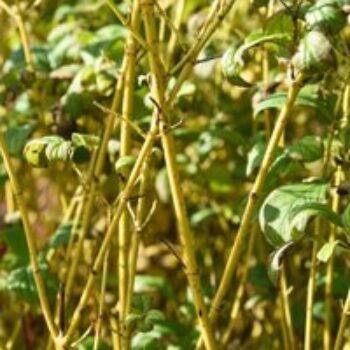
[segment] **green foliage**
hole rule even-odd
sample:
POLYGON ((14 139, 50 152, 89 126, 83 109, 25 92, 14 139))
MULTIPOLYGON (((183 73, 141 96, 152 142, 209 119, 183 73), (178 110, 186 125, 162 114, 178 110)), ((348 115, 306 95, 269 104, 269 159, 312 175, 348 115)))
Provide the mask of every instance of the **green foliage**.
POLYGON ((24 149, 24 154, 28 162, 33 166, 42 168, 47 167, 50 162, 59 161, 63 161, 65 162, 70 160, 77 163, 80 163, 88 161, 92 150, 97 147, 99 143, 99 139, 94 136, 88 135, 83 135, 75 133, 76 134, 72 134, 72 140, 68 141, 58 136, 46 136, 39 139, 34 139, 27 143, 24 149))
POLYGON ((277 248, 282 246, 290 241, 298 241, 305 233, 305 229, 310 217, 323 213, 326 207, 318 205, 326 203, 326 196, 329 185, 324 183, 303 183, 297 184, 286 185, 279 188, 270 193, 265 200, 260 210, 259 220, 261 228, 266 238, 270 244, 277 248))
MULTIPOLYGON (((31 304, 38 303, 38 297, 36 288, 34 280, 33 271, 30 266, 25 266, 13 269, 6 278, 1 284, 5 286, 4 288, 7 292, 14 293, 18 298, 31 304)), ((51 302, 53 302, 57 293, 58 288, 58 284, 57 280, 50 272, 47 264, 43 261, 39 263, 39 272, 42 276, 51 302)))
MULTIPOLYGON (((109 245, 103 243, 112 221, 122 197, 120 191, 129 180, 128 172, 135 165, 154 114, 169 121, 168 135, 174 135, 175 145, 170 145, 179 172, 180 192, 193 236, 193 253, 198 264, 198 275, 207 310, 211 307, 234 243, 241 225, 248 196, 262 164, 279 113, 285 108, 289 87, 299 72, 303 73, 302 89, 297 96, 279 144, 274 153, 241 246, 234 273, 217 320, 212 325, 215 335, 222 334, 216 348, 279 349, 284 347, 280 323, 285 328, 278 281, 283 266, 286 277, 296 348, 304 348, 305 305, 311 260, 311 242, 318 243, 313 314, 313 348, 321 348, 327 302, 324 298, 324 289, 329 280, 326 264, 333 263, 332 308, 343 305, 349 286, 349 263, 346 259, 350 243, 349 166, 350 134, 345 87, 348 83, 349 0, 281 1, 235 1, 234 8, 224 19, 219 12, 230 1, 223 1, 214 9, 209 6, 220 2, 201 0, 157 2, 153 8, 158 45, 154 53, 165 66, 164 86, 165 102, 159 100, 154 88, 159 78, 150 69, 143 13, 140 9, 140 29, 130 34, 133 1, 111 1, 125 18, 127 26, 123 25, 105 1, 6 1, 6 5, 20 15, 27 33, 33 65, 28 64, 17 22, 1 9, 2 26, 0 82, 0 128, 6 142, 21 187, 19 193, 12 193, 4 161, 0 158, 0 348, 5 347, 20 315, 22 320, 13 348, 45 349, 48 336, 35 285, 22 223, 16 212, 20 197, 25 204, 33 231, 40 269, 53 314, 65 293, 66 302, 64 334, 68 328, 90 272, 94 273, 92 286, 72 341, 80 339, 76 347, 81 350, 94 349, 94 326, 101 320, 99 350, 112 349, 112 337, 129 327, 132 350, 178 350, 195 348, 199 336, 198 315, 188 281, 192 276, 187 266, 185 241, 179 239, 178 231, 182 228, 177 217, 169 179, 169 162, 164 161, 161 137, 156 137, 149 163, 147 188, 141 188, 142 173, 132 188, 125 217, 130 221, 125 248, 118 240, 120 230, 116 229, 109 245), (120 317, 119 252, 125 249, 128 262, 135 231, 140 242, 131 308, 116 330, 109 320, 120 317), (92 155, 100 146, 110 116, 115 116, 101 174, 92 171, 92 155), (102 270, 90 271, 101 246, 109 252, 104 301, 101 296, 102 270), (131 122, 128 155, 120 156, 122 143, 119 131, 127 109, 131 122), (134 54, 124 44, 137 34, 133 79, 123 76, 123 62, 134 54), (74 260, 79 263, 67 297, 66 276, 74 260), (135 230, 135 217, 140 213, 140 199, 147 203, 140 231, 135 230), (263 235, 256 231, 252 247, 247 247, 250 234, 258 228, 259 221, 263 235), (314 218, 320 217, 321 232, 315 232, 314 218), (335 175, 342 168, 341 184, 335 184, 335 175), (179 88, 172 101, 167 101, 175 86, 179 88), (236 319, 232 319, 234 302, 238 307, 236 319), (93 188, 91 211, 86 209, 93 188), (78 241, 85 229, 79 255, 78 241), (329 240, 330 226, 334 232, 334 241, 329 240), (115 95, 117 86, 122 88, 119 99, 115 95), (213 21, 206 22, 209 13, 214 13, 213 21), (79 223, 73 238, 72 231, 74 223, 79 223), (340 199, 335 212, 334 198, 340 199), (209 37, 204 44, 201 33, 209 37), (176 66, 182 61, 185 71, 176 66), (200 47, 199 55, 190 56, 200 47), (123 98, 132 97, 130 104, 123 98)), ((341 311, 333 313, 331 337, 335 337, 341 311)), ((133 270, 127 264, 127 282, 133 270)), ((350 345, 344 338, 344 348, 350 345)))
MULTIPOLYGON (((296 99, 295 106, 309 107, 314 109, 317 113, 327 121, 331 120, 332 113, 331 108, 329 101, 323 99, 318 92, 317 86, 313 85, 305 85, 298 95, 296 99)), ((263 111, 267 109, 276 108, 280 109, 284 104, 287 97, 286 93, 282 92, 278 92, 267 96, 259 101, 255 107, 254 105, 254 115, 255 117, 263 111)))

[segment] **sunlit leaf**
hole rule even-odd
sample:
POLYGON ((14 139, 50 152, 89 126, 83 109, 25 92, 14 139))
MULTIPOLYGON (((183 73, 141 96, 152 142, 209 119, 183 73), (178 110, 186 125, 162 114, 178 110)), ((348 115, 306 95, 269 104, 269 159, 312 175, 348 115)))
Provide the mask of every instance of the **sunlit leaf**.
MULTIPOLYGON (((295 106, 310 107, 316 110, 327 121, 331 120, 332 111, 331 113, 328 103, 321 98, 313 88, 305 87, 300 91, 297 97, 295 102, 295 106)), ((258 104, 254 106, 254 115, 255 117, 264 110, 274 108, 280 109, 285 104, 287 96, 286 92, 278 92, 273 94, 269 95, 261 100, 258 104)))
POLYGON ((134 156, 122 156, 124 157, 120 157, 115 164, 115 169, 118 171, 123 168, 128 167, 134 164, 136 160, 136 157, 134 156))
POLYGON ((326 204, 326 196, 329 185, 324 183, 301 183, 282 186, 271 192, 265 200, 260 210, 259 219, 261 227, 265 237, 270 244, 278 248, 291 241, 296 241, 304 235, 306 226, 310 218, 315 215, 315 211, 312 209, 302 211, 296 215, 295 213, 304 206, 314 204, 326 204))
POLYGON ((336 240, 334 241, 325 243, 318 252, 317 255, 317 259, 322 262, 326 263, 330 258, 333 254, 336 247, 340 242, 341 241, 336 240))
MULTIPOLYGON (((8 291, 15 293, 18 297, 30 303, 33 303, 38 301, 36 286, 34 280, 33 272, 31 267, 27 266, 18 268, 11 271, 7 278, 7 287, 8 291)), ((58 286, 58 282, 51 274, 46 263, 41 262, 39 266, 39 270, 41 274, 47 290, 49 298, 53 300, 57 292, 58 286)))
POLYGON ((276 286, 278 283, 282 267, 283 266, 282 261, 287 251, 293 244, 291 241, 286 243, 279 248, 270 255, 269 259, 269 263, 268 274, 272 283, 276 286))
POLYGON ((250 87, 252 84, 246 81, 240 76, 241 72, 245 65, 244 56, 249 50, 259 45, 264 44, 278 44, 283 45, 290 39, 290 35, 287 33, 276 33, 268 34, 270 33, 260 32, 254 32, 250 34, 245 38, 244 42, 240 45, 236 43, 229 48, 225 53, 222 58, 222 68, 224 76, 233 84, 238 86, 245 87, 250 87))

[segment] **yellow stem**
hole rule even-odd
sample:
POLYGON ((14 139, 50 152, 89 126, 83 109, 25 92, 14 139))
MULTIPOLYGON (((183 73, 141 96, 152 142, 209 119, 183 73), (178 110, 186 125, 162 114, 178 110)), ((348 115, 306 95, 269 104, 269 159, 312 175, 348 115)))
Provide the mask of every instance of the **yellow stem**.
POLYGON ((152 94, 156 99, 162 111, 158 111, 160 119, 159 124, 166 165, 176 218, 181 241, 183 247, 184 263, 186 267, 186 271, 194 302, 197 311, 197 315, 204 341, 207 349, 215 349, 215 343, 202 293, 201 290, 199 273, 195 257, 195 250, 192 235, 187 217, 185 202, 181 188, 179 174, 176 162, 176 151, 173 136, 169 129, 168 116, 166 112, 166 107, 164 103, 164 94, 166 89, 164 71, 164 67, 161 63, 158 50, 153 8, 154 3, 153 0, 144 0, 141 2, 142 6, 146 35, 146 39, 150 49, 148 52, 149 62, 152 75, 152 94))
MULTIPOLYGON (((312 248, 310 266, 310 271, 308 280, 307 293, 306 308, 305 327, 304 350, 312 350, 312 338, 313 332, 312 334, 313 320, 313 312, 314 296, 316 277, 316 271, 317 267, 316 264, 317 260, 317 256, 318 246, 316 239, 312 244, 312 248)), ((320 233, 321 220, 317 217, 315 224, 315 237, 319 237, 320 233)))
MULTIPOLYGON (((131 32, 138 32, 140 27, 141 20, 140 11, 140 5, 138 0, 134 0, 131 18, 131 24, 129 34, 125 46, 126 66, 124 84, 124 94, 122 108, 122 116, 120 136, 120 157, 129 155, 131 150, 131 129, 129 121, 133 111, 135 71, 136 63, 137 43, 131 32)), ((128 273, 128 255, 130 243, 130 220, 127 212, 125 210, 120 219, 119 225, 118 260, 118 275, 120 320, 123 324, 128 311, 127 301, 128 281, 129 278, 128 273)), ((128 337, 122 336, 123 344, 125 349, 129 348, 128 337)), ((128 178, 129 169, 122 169, 123 178, 128 178)), ((124 187, 123 181, 120 181, 120 190, 123 191, 124 187)), ((124 333, 124 327, 121 327, 122 335, 124 333)))
POLYGON ((58 335, 57 327, 55 326, 53 317, 50 308, 47 296, 45 285, 41 275, 37 257, 37 250, 35 242, 35 234, 29 219, 28 210, 23 197, 23 191, 19 183, 4 139, 2 134, 0 134, 0 152, 3 158, 5 168, 8 174, 14 195, 16 199, 19 210, 20 211, 29 252, 30 260, 41 308, 43 314, 50 333, 52 338, 56 339, 58 335))
POLYGON ((78 304, 71 318, 71 322, 62 342, 66 346, 70 341, 76 330, 80 320, 82 311, 86 305, 93 287, 95 276, 102 264, 107 250, 109 248, 111 240, 115 233, 122 213, 125 209, 128 199, 132 193, 133 187, 139 175, 142 165, 150 152, 157 134, 157 127, 153 123, 153 126, 149 132, 141 150, 140 151, 138 158, 132 170, 124 190, 121 195, 120 200, 115 211, 110 225, 103 240, 102 244, 98 252, 89 275, 85 286, 78 304))
POLYGON ((250 232, 249 229, 251 221, 258 199, 261 194, 270 166, 274 158, 275 151, 277 147, 291 113, 296 98, 301 88, 302 75, 292 82, 287 94, 287 99, 285 104, 282 108, 279 115, 269 142, 260 168, 248 197, 248 201, 242 217, 240 226, 229 254, 228 260, 225 267, 224 272, 217 291, 213 300, 210 312, 210 319, 212 323, 215 323, 221 309, 222 302, 229 288, 232 287, 231 281, 239 259, 242 245, 246 238, 246 235, 250 232))

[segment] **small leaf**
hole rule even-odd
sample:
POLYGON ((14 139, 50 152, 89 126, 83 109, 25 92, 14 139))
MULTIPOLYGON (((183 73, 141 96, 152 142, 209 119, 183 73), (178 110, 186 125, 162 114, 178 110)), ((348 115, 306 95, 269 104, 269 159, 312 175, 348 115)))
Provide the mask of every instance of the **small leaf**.
POLYGON ((278 283, 279 278, 282 266, 282 260, 286 252, 286 251, 295 243, 291 241, 286 243, 277 250, 270 255, 269 260, 269 265, 268 274, 272 283, 276 286, 278 283))
POLYGON ((336 241, 325 243, 322 247, 318 252, 317 255, 317 259, 322 262, 325 263, 328 261, 333 254, 336 247, 340 242, 339 240, 334 240, 336 241))
POLYGON ((258 142, 260 143, 255 144, 248 154, 248 158, 246 170, 246 175, 248 176, 252 175, 253 171, 260 166, 264 156, 266 148, 266 144, 262 142, 258 142))
POLYGON ((118 171, 123 168, 126 167, 128 167, 136 163, 136 157, 134 156, 122 156, 124 157, 120 157, 115 164, 115 168, 117 172, 118 171))
POLYGON ((250 49, 262 44, 285 44, 286 40, 290 40, 288 33, 272 33, 272 34, 261 32, 253 32, 245 38, 244 44, 239 45, 236 43, 229 48, 224 54, 222 58, 222 70, 224 75, 232 84, 243 87, 249 87, 253 85, 245 80, 239 75, 243 69, 245 64, 244 60, 244 56, 250 49))
POLYGON ((100 142, 100 138, 98 136, 87 134, 73 133, 71 137, 71 139, 73 146, 77 147, 79 146, 83 146, 87 148, 92 149, 99 146, 100 142))
POLYGON ((342 219, 342 223, 347 234, 349 234, 350 232, 350 204, 348 204, 343 213, 341 219, 342 219))
POLYGON ((159 310, 155 309, 152 309, 148 311, 146 315, 146 321, 153 322, 165 320, 165 316, 163 312, 159 310))
MULTIPOLYGON (((300 92, 297 97, 295 102, 295 106, 309 107, 313 108, 325 118, 325 120, 330 121, 332 114, 326 101, 322 100, 313 86, 305 86, 300 92)), ((281 109, 284 105, 286 101, 287 95, 285 92, 278 92, 267 96, 257 103, 254 107, 254 117, 255 117, 264 110, 267 109, 276 108, 281 109)))
POLYGON ((190 219, 191 225, 195 226, 200 224, 200 223, 216 214, 217 211, 214 209, 210 207, 208 208, 204 208, 198 211, 192 215, 190 219))
POLYGON ((47 248, 55 249, 61 245, 65 245, 68 244, 72 230, 73 226, 72 223, 68 222, 70 223, 64 223, 60 224, 53 235, 50 239, 47 244, 47 248))
POLYGON ((320 138, 316 136, 308 135, 299 140, 295 143, 287 148, 287 153, 293 158, 295 158, 295 154, 301 160, 305 162, 312 162, 322 158, 323 154, 323 146, 320 138))
POLYGON ((166 168, 162 168, 158 173, 155 180, 155 187, 160 200, 164 203, 168 203, 170 201, 171 195, 169 182, 167 170, 166 168))
POLYGON ((136 313, 129 313, 126 317, 124 322, 126 326, 130 326, 143 318, 142 314, 136 313))

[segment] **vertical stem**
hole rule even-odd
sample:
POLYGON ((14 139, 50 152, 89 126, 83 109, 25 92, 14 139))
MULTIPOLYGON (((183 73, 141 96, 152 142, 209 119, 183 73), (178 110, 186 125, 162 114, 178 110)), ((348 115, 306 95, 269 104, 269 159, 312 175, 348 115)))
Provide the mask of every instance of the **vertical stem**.
POLYGON ((285 325, 287 339, 288 349, 292 350, 293 348, 294 350, 294 337, 293 326, 290 311, 289 299, 288 294, 288 290, 286 278, 285 267, 283 266, 282 268, 280 280, 280 293, 282 312, 283 318, 283 322, 285 325))
POLYGON ((101 289, 99 299, 99 306, 96 326, 95 331, 94 345, 93 350, 98 350, 99 348, 99 339, 102 326, 102 322, 104 305, 106 288, 107 278, 108 266, 108 262, 109 252, 107 252, 104 259, 102 272, 101 289))
MULTIPOLYGON (((310 266, 310 271, 308 280, 307 293, 306 306, 305 329, 304 350, 312 350, 312 337, 313 315, 314 293, 315 289, 316 273, 316 267, 318 246, 316 239, 312 244, 312 248, 310 266)), ((320 228, 321 222, 319 218, 317 218, 315 224, 315 236, 318 237, 320 232, 320 228)))
POLYGON ((142 171, 140 187, 139 191, 140 197, 137 207, 136 212, 136 217, 135 228, 132 237, 130 249, 129 260, 129 279, 127 295, 127 310, 130 310, 132 299, 136 269, 139 246, 142 233, 142 225, 147 216, 147 212, 149 209, 149 198, 147 198, 149 195, 149 189, 152 185, 151 180, 149 164, 149 159, 144 164, 142 171))
MULTIPOLYGON (((333 302, 332 293, 333 284, 334 266, 334 259, 332 254, 329 260, 328 260, 326 268, 325 291, 325 324, 323 336, 324 348, 326 350, 332 350, 332 306, 333 302)), ((340 198, 337 193, 332 193, 332 210, 337 214, 339 210, 340 198)), ((338 166, 335 175, 334 186, 338 187, 343 177, 343 174, 341 166, 338 166)), ((329 242, 334 242, 336 238, 337 226, 331 223, 329 239, 329 242)))
MULTIPOLYGON (((335 343, 335 350, 339 350, 341 349, 342 341, 345 329, 349 315, 350 309, 350 291, 349 289, 347 296, 344 307, 343 308, 340 322, 335 343)), ((350 84, 348 84, 345 89, 343 98, 342 103, 343 122, 343 126, 346 126, 348 124, 348 120, 350 116, 350 84)))
POLYGON ((344 333, 350 313, 350 290, 349 288, 345 304, 342 311, 341 318, 336 338, 335 343, 334 350, 341 350, 342 348, 342 344, 344 333))
POLYGON ((29 252, 30 260, 41 308, 43 314, 51 336, 54 340, 58 335, 58 330, 54 323, 54 320, 50 308, 47 296, 45 285, 41 275, 37 258, 37 250, 35 242, 35 235, 31 224, 29 220, 28 210, 23 198, 23 193, 19 183, 4 139, 2 134, 0 134, 0 152, 3 158, 5 168, 8 174, 14 195, 16 198, 17 204, 20 211, 29 252))
POLYGON ((176 6, 174 12, 174 21, 173 21, 176 32, 174 29, 171 33, 170 38, 168 44, 166 60, 166 66, 168 70, 171 66, 173 62, 173 58, 175 51, 177 35, 179 34, 179 30, 181 23, 183 13, 185 6, 185 0, 177 0, 175 3, 176 6))
MULTIPOLYGON (((301 88, 301 83, 303 78, 301 74, 292 82, 287 94, 287 99, 285 104, 282 108, 279 115, 269 142, 260 168, 248 197, 248 201, 242 217, 240 226, 236 236, 228 258, 220 284, 213 300, 210 312, 210 318, 211 322, 215 323, 221 308, 222 302, 229 288, 232 287, 231 282, 241 252, 241 248, 248 232, 256 205, 263 188, 269 169, 274 157, 275 151, 277 147, 291 113, 296 98, 301 88)), ((201 346, 199 342, 198 347, 201 346)))
POLYGON ((189 225, 186 212, 185 202, 181 188, 179 174, 176 162, 176 151, 173 136, 169 129, 168 117, 164 111, 164 96, 165 90, 164 67, 160 64, 161 60, 158 54, 156 30, 155 25, 152 0, 143 0, 142 5, 143 15, 146 33, 146 39, 150 49, 148 54, 152 76, 152 93, 156 98, 162 109, 160 125, 161 136, 165 159, 173 201, 181 242, 183 246, 184 261, 186 268, 187 275, 194 301, 201 330, 207 350, 216 348, 203 297, 201 290, 199 273, 195 257, 195 252, 192 234, 189 225))
POLYGON ((106 252, 110 245, 111 239, 115 235, 122 212, 125 210, 127 200, 131 194, 135 183, 139 175, 141 167, 150 152, 157 134, 157 129, 154 125, 149 132, 130 175, 129 178, 116 209, 101 246, 98 252, 89 275, 85 286, 78 304, 72 316, 70 325, 62 341, 63 345, 68 345, 77 328, 81 318, 81 314, 88 301, 94 283, 95 277, 103 262, 106 252))
POLYGON ((245 263, 243 269, 242 275, 240 281, 233 304, 231 311, 229 324, 224 334, 222 343, 224 348, 228 347, 228 343, 233 332, 235 327, 235 323, 239 315, 240 308, 242 301, 244 293, 245 288, 245 284, 247 279, 251 257, 253 253, 254 244, 256 235, 257 235, 258 227, 255 225, 249 238, 248 247, 246 255, 245 263))
MULTIPOLYGON (((129 121, 131 117, 133 105, 134 86, 137 46, 136 41, 133 35, 129 32, 125 48, 125 53, 127 62, 126 66, 124 86, 124 93, 122 109, 122 115, 120 143, 120 156, 122 157, 130 154, 131 148, 131 130, 129 121)), ((121 322, 123 323, 128 312, 127 307, 128 270, 128 256, 130 241, 130 223, 127 211, 125 211, 120 218, 119 227, 119 238, 118 263, 119 295, 120 317, 121 322)), ((137 32, 139 31, 140 23, 140 10, 139 1, 137 0, 133 4, 133 8, 131 18, 131 30, 137 32)), ((125 179, 128 175, 128 168, 121 173, 125 179)), ((128 348, 127 344, 128 340, 124 337, 125 343, 123 347, 128 348)), ((121 180, 120 189, 123 190, 124 184, 121 180)))

